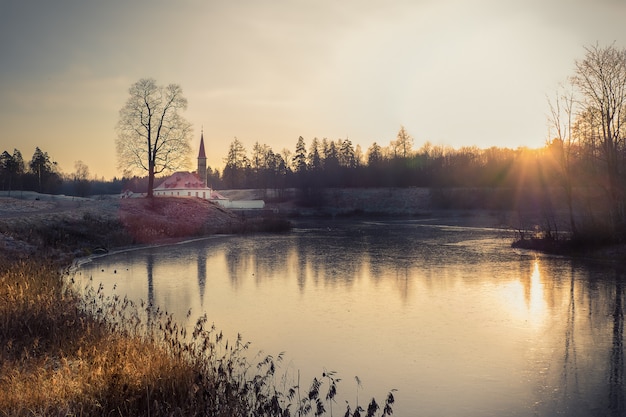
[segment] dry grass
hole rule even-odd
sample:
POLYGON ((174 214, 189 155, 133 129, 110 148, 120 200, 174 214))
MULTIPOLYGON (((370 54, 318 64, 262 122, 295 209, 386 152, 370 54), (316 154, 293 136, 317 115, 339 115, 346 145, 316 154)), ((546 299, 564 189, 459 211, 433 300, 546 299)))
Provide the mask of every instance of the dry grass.
POLYGON ((57 265, 44 261, 25 261, 13 262, 2 259, 0 280, 0 391, 0 415, 14 416, 29 415, 103 415, 113 411, 121 415, 136 415, 149 414, 150 407, 170 412, 182 411, 186 401, 181 391, 195 376, 194 366, 181 359, 171 355, 167 349, 136 334, 112 331, 112 324, 86 310, 84 300, 64 286, 57 265), (179 404, 173 403, 172 399, 179 399, 179 404))
MULTIPOLYGON (((21 229, 30 236, 21 236, 13 229, 15 236, 40 245, 53 242, 55 246, 42 251, 55 257, 32 255, 27 259, 9 251, 0 251, 0 416, 203 416, 291 416, 320 415, 332 409, 338 380, 327 375, 313 381, 308 389, 281 381, 282 389, 277 388, 277 370, 282 357, 265 356, 256 363, 250 362, 246 344, 239 339, 230 344, 212 327, 207 328, 207 317, 201 318, 190 335, 168 315, 151 305, 137 305, 124 298, 104 295, 101 287, 76 288, 62 270, 68 258, 56 256, 66 250, 72 253, 84 245, 94 245, 94 237, 110 242, 110 235, 118 235, 105 220, 84 216, 80 220, 58 224, 40 224, 35 228, 21 229), (83 235, 84 226, 95 233, 83 235)), ((358 406, 345 409, 348 416, 390 414, 394 396, 390 393, 381 407, 373 399, 367 411, 358 406)))

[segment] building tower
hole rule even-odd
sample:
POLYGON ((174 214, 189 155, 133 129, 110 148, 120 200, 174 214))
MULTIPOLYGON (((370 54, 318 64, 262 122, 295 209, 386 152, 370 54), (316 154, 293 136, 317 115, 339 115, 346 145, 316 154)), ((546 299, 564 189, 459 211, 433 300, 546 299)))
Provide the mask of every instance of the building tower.
POLYGON ((203 136, 203 130, 201 133, 201 138, 198 159, 197 174, 200 180, 207 186, 207 172, 206 157, 203 136))

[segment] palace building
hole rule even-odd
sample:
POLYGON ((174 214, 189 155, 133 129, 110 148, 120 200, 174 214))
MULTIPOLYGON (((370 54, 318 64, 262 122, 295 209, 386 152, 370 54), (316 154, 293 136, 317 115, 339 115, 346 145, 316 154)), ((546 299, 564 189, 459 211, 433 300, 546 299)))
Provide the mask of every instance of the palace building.
POLYGON ((231 201, 220 194, 207 185, 207 170, 204 140, 202 131, 201 135, 199 151, 197 161, 197 171, 192 173, 185 171, 176 172, 166 179, 153 189, 154 197, 192 197, 204 199, 212 201, 226 208, 239 209, 257 209, 264 208, 264 204, 263 200, 243 200, 231 201))
POLYGON ((203 134, 203 131, 201 135, 197 166, 197 171, 194 173, 183 171, 176 172, 155 187, 153 191, 155 196, 192 197, 196 197, 204 199, 215 200, 225 197, 223 197, 213 191, 207 184, 207 176, 206 157, 203 134))

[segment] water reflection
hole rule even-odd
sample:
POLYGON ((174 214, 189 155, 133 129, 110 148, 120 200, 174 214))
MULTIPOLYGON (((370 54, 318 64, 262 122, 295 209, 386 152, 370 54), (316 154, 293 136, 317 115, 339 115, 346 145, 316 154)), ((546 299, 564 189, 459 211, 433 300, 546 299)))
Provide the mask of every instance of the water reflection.
POLYGON ((540 262, 536 258, 532 265, 532 270, 530 274, 526 271, 520 271, 519 279, 510 282, 502 286, 502 300, 507 304, 510 311, 526 321, 531 327, 536 328, 541 326, 548 312, 546 299, 547 295, 544 286, 540 269, 540 262))
MULTIPOLYGON (((363 223, 299 229, 290 235, 216 238, 191 244, 143 250, 96 259, 82 270, 109 289, 117 282, 118 291, 159 306, 182 319, 191 307, 195 318, 204 311, 225 334, 241 332, 257 349, 272 353, 287 351, 292 369, 302 369, 302 376, 318 376, 323 368, 337 370, 345 382, 358 375, 365 385, 361 395, 383 397, 389 388, 398 388, 396 415, 498 416, 617 415, 625 414, 624 377, 624 273, 567 260, 512 251, 496 231, 437 227, 414 222, 389 224, 363 223)), ((352 392, 353 387, 346 383, 345 390, 352 392)))
POLYGON ((154 287, 154 278, 153 274, 154 268, 154 255, 152 252, 148 252, 146 256, 146 264, 147 286, 148 290, 147 297, 147 302, 149 306, 155 306, 154 287))
POLYGON ((207 261, 206 250, 204 250, 200 247, 196 248, 197 258, 197 267, 198 283, 200 299, 202 305, 204 298, 207 274, 206 267, 207 261))
POLYGON ((624 295, 621 277, 616 277, 615 293, 615 297, 613 315, 613 341, 611 353, 611 364, 609 382, 609 402, 611 412, 615 415, 620 415, 621 411, 626 409, 624 406, 624 388, 623 384, 624 380, 624 349, 623 345, 624 325, 623 298, 624 295))

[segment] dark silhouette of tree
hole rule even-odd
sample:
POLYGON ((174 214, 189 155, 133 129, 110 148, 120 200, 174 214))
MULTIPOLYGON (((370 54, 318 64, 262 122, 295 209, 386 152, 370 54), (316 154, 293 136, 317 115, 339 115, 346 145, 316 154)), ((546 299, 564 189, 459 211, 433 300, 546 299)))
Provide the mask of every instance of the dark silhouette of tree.
POLYGON ((324 153, 323 165, 324 169, 324 183, 326 186, 335 187, 341 185, 341 179, 339 173, 340 164, 339 159, 339 153, 336 145, 334 141, 327 141, 327 146, 324 153))
POLYGON ((222 183, 222 179, 219 170, 215 169, 216 170, 213 169, 209 166, 207 166, 207 186, 208 186, 215 189, 216 188, 221 187, 222 183))
POLYGON ((56 165, 50 158, 46 151, 44 152, 37 146, 29 165, 30 172, 34 175, 37 186, 37 191, 42 192, 47 191, 47 187, 43 187, 49 184, 47 183, 54 178, 56 175, 55 169, 56 165))
POLYGON ((225 160, 225 166, 223 172, 223 179, 227 187, 232 188, 238 188, 244 185, 244 181, 246 177, 246 171, 250 164, 246 154, 245 146, 235 137, 229 148, 228 154, 225 160))
POLYGON ((339 162, 340 166, 348 168, 356 168, 357 164, 356 155, 351 141, 347 137, 344 141, 339 140, 338 143, 340 144, 339 151, 339 162))
POLYGON ((266 158, 268 151, 271 148, 265 144, 261 144, 257 141, 253 146, 252 150, 251 165, 253 172, 261 172, 265 168, 266 164, 266 158))
POLYGON ((2 190, 8 190, 10 196, 13 185, 24 172, 24 161, 22 158, 22 154, 15 148, 12 156, 9 152, 5 151, 0 155, 0 175, 2 179, 2 190))
POLYGON ((300 176, 306 173, 307 167, 307 154, 305 142, 302 136, 300 136, 297 141, 294 155, 292 159, 292 163, 294 172, 300 176))
MULTIPOLYGON (((576 61, 576 70, 571 82, 577 87, 581 95, 583 105, 592 125, 598 126, 600 155, 604 161, 607 186, 607 194, 610 201, 611 209, 610 213, 613 225, 616 231, 623 232, 626 228, 624 181, 623 179, 626 132, 626 50, 617 48, 613 45, 606 47, 594 46, 586 47, 586 54, 583 60, 576 61)), ((595 141, 594 134, 590 139, 595 141)))
POLYGON ((413 138, 408 134, 402 125, 397 135, 396 140, 394 144, 395 149, 397 149, 396 153, 402 158, 406 158, 410 156, 411 151, 413 144, 413 138))
POLYGON ((323 166, 322 165, 322 159, 320 151, 320 140, 316 137, 312 140, 308 155, 308 170, 314 174, 314 175, 318 175, 322 170, 323 166))
POLYGON ((382 149, 375 141, 370 147, 367 152, 367 163, 369 167, 379 166, 383 163, 383 158, 382 149))
POLYGON ((187 107, 187 102, 179 85, 157 86, 155 79, 141 79, 130 87, 129 92, 130 97, 120 111, 117 132, 116 148, 118 157, 118 167, 126 172, 132 172, 136 170, 147 171, 148 175, 147 195, 152 198, 153 192, 155 175, 177 170, 187 165, 190 151, 191 125, 181 114, 187 107))
POLYGON ((549 101, 550 113, 549 121, 553 128, 556 136, 548 146, 548 150, 552 157, 557 168, 556 176, 557 175, 563 188, 568 209, 570 227, 573 234, 577 234, 576 222, 574 212, 574 202, 573 193, 574 191, 573 172, 576 156, 575 152, 576 148, 572 131, 574 112, 574 97, 573 90, 566 91, 557 91, 554 101, 549 101))
POLYGON ((89 168, 83 161, 79 160, 74 163, 75 171, 73 177, 75 191, 78 196, 84 197, 88 195, 91 188, 91 184, 89 180, 89 168))
POLYGON ((13 159, 15 168, 15 174, 20 175, 24 174, 25 172, 25 164, 21 153, 18 149, 14 149, 13 155, 13 159))
POLYGON ((285 189, 287 186, 287 179, 290 172, 288 166, 282 154, 272 152, 268 161, 268 167, 271 173, 271 179, 268 181, 272 184, 272 188, 277 191, 279 198, 283 198, 285 189))

